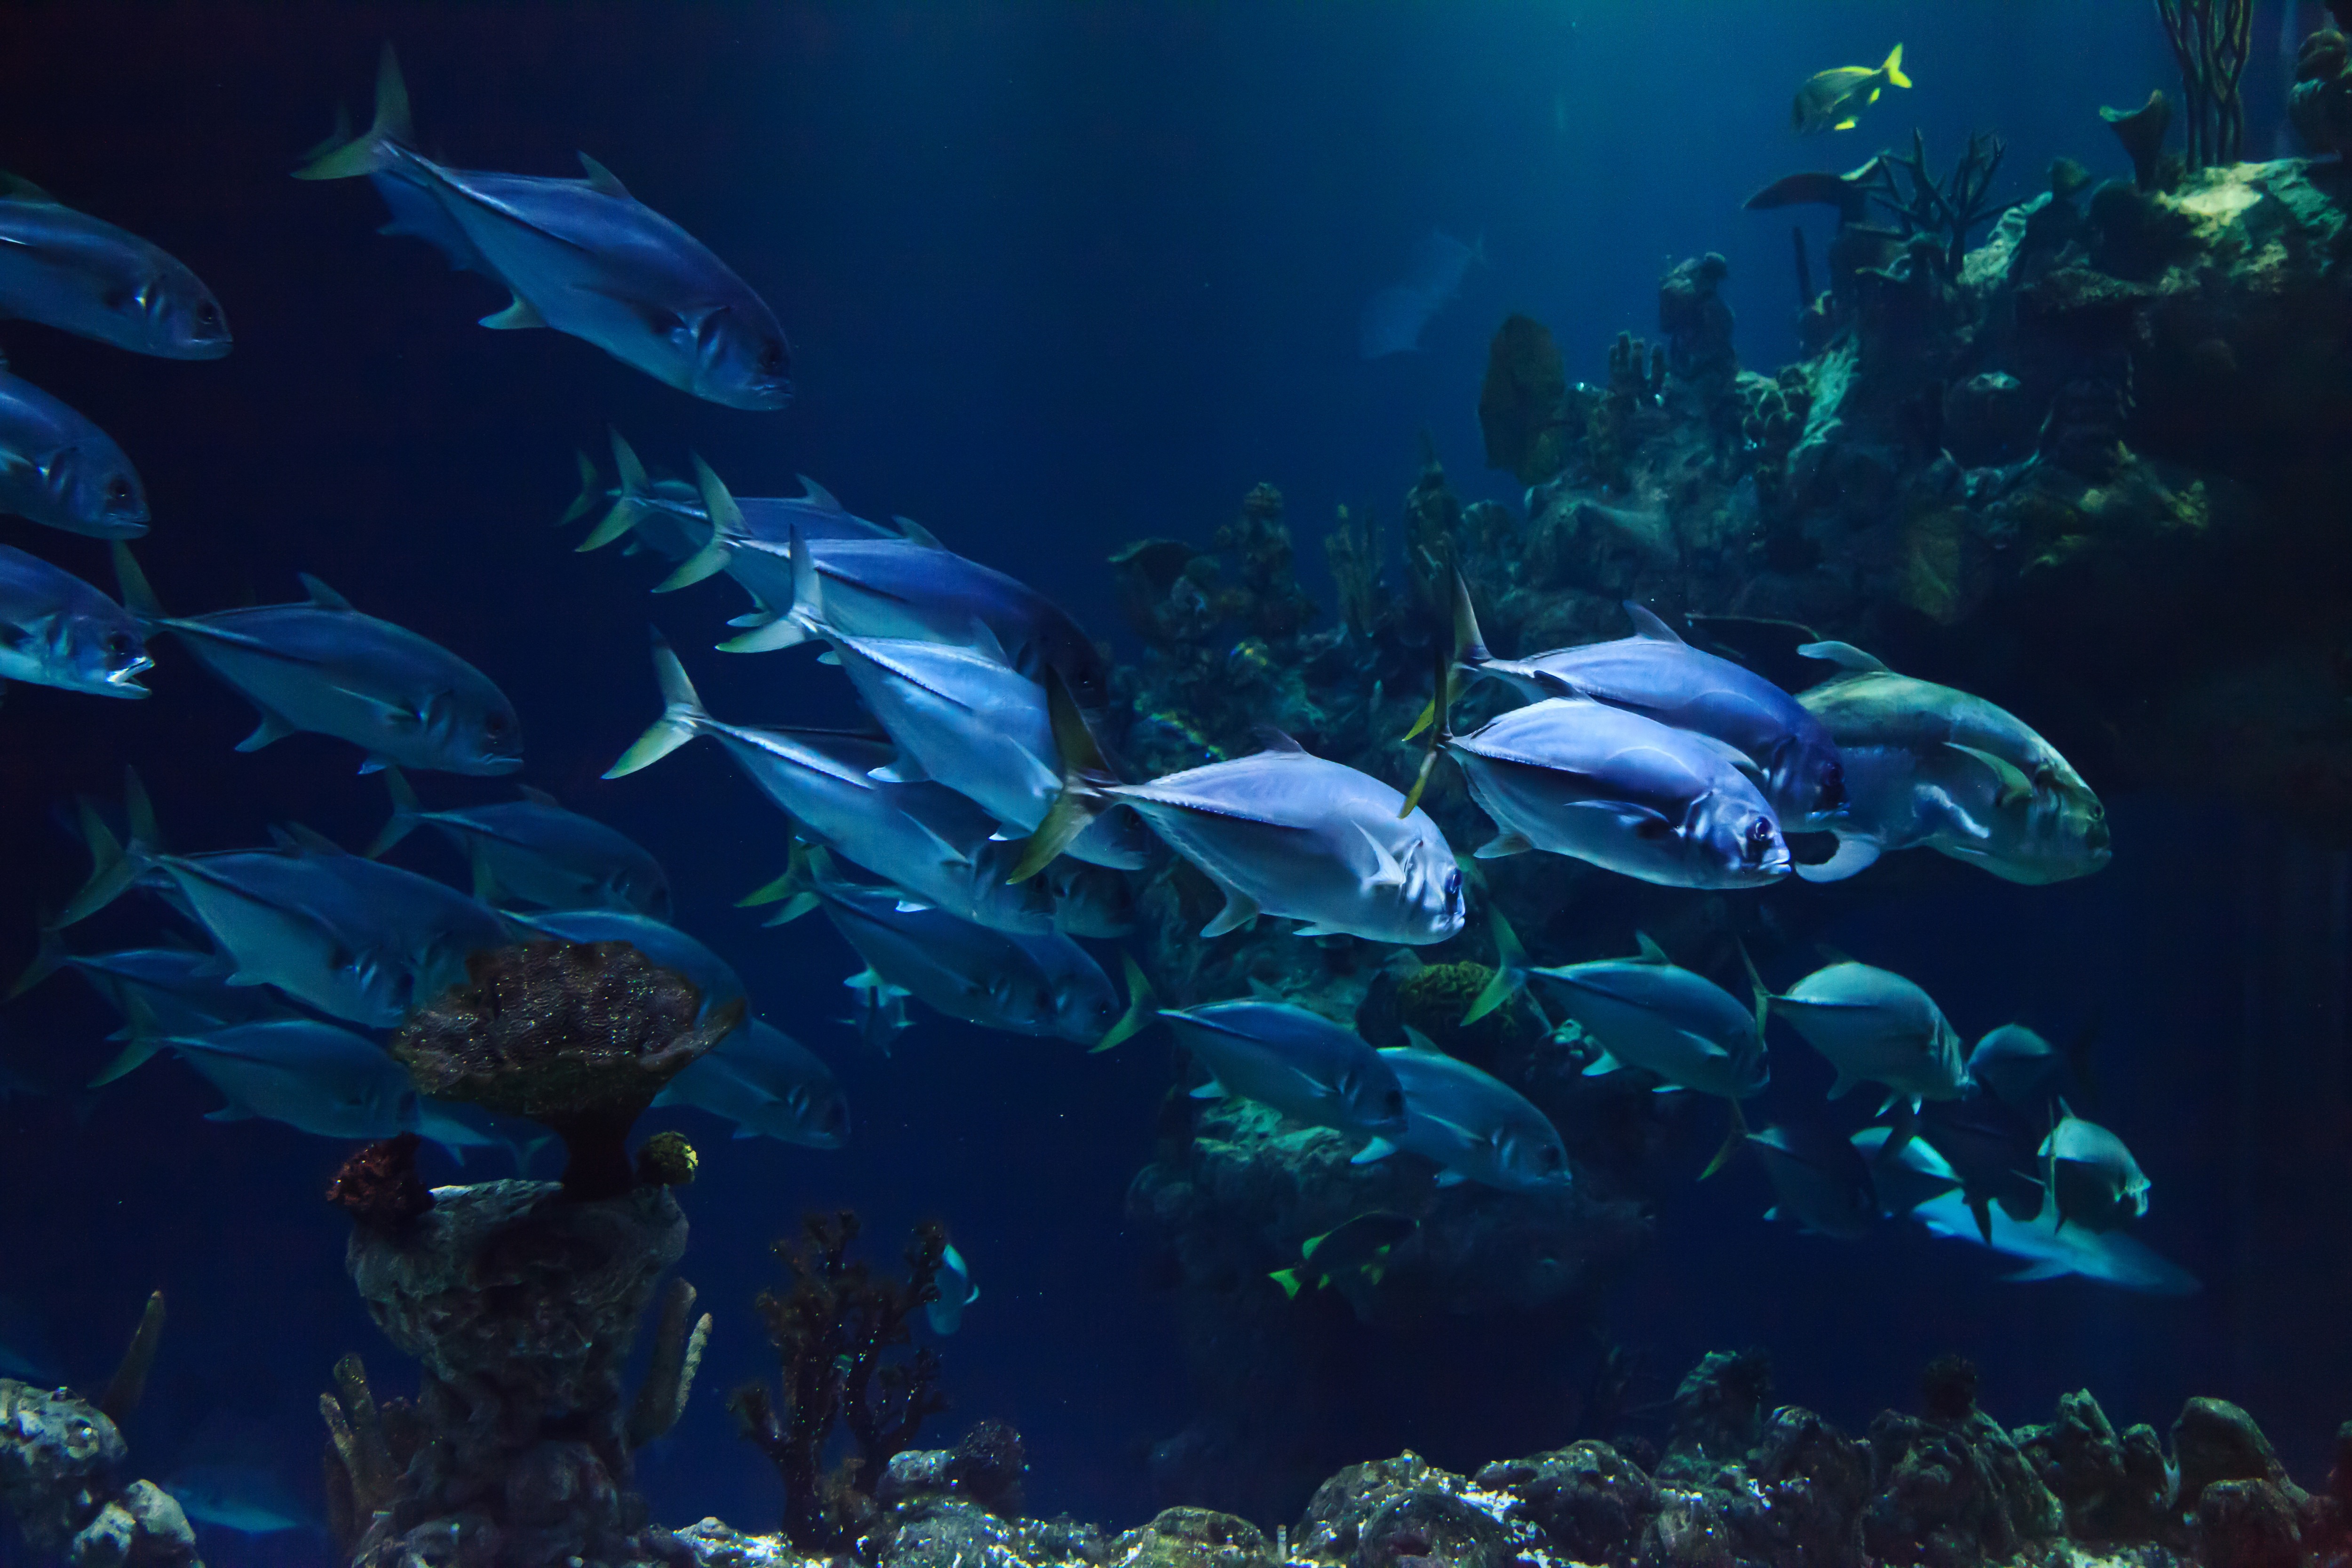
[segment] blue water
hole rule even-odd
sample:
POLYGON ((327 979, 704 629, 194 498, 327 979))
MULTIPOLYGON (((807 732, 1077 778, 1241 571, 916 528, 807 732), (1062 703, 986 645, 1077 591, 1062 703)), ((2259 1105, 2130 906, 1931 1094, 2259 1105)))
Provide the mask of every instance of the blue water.
MULTIPOLYGON (((1144 1458, 1190 1412, 1171 1311, 1121 1205, 1171 1075, 1162 1037, 1101 1057, 924 1017, 884 1061, 834 1026, 850 955, 818 921, 763 932, 731 900, 783 866, 782 824, 710 746, 616 784, 597 778, 656 710, 644 649, 649 619, 678 641, 712 710, 744 721, 848 722, 845 689, 802 658, 708 654, 738 596, 715 587, 650 600, 648 563, 575 554, 551 525, 609 423, 665 468, 700 452, 743 494, 782 493, 805 471, 867 515, 901 513, 1045 591, 1118 640, 1104 557, 1132 537, 1205 538, 1258 480, 1284 490, 1310 589, 1322 590, 1315 537, 1337 504, 1394 510, 1427 432, 1463 496, 1517 500, 1507 476, 1481 470, 1475 399, 1491 330, 1514 309, 1545 320, 1586 379, 1618 331, 1654 331, 1659 272, 1703 250, 1725 255, 1743 363, 1767 369, 1795 353, 1787 215, 1741 213, 1745 195, 1795 167, 1847 167, 1917 123, 1938 166, 1977 129, 2008 139, 2003 189, 2025 195, 2062 153, 2112 175, 2123 161, 2092 112, 2174 79, 2144 5, 1563 3, 1540 5, 919 5, 46 8, 14 19, 0 66, 0 163, 179 254, 225 301, 237 346, 216 364, 136 359, 37 328, 0 329, 13 368, 100 421, 139 462, 157 519, 140 557, 170 607, 277 601, 306 570, 490 672, 523 715, 530 780, 653 847, 679 891, 679 919, 740 967, 762 1008, 836 1065, 858 1125, 840 1153, 698 1135, 688 1274, 719 1322, 696 1403, 642 1471, 658 1518, 767 1524, 777 1489, 719 1397, 772 1365, 748 1307, 803 1208, 854 1204, 886 1252, 919 1216, 946 1218, 985 1294, 945 1351, 952 1416, 1008 1418, 1030 1439, 1032 1506, 1127 1525, 1157 1505, 1144 1458), (424 148, 466 166, 567 174, 583 148, 734 265, 792 333, 799 401, 780 416, 697 404, 562 336, 474 328, 502 297, 413 242, 379 238, 373 193, 285 177, 343 100, 360 112, 383 38, 401 48, 424 148), (1433 228, 1485 247, 1414 353, 1360 361, 1357 315, 1433 228), (1836 143, 1799 144, 1785 127, 1792 85, 1827 65, 1875 61, 1898 39, 1916 82, 1836 143)), ((2342 1174, 2307 1151, 2342 1137, 2346 866, 2207 802, 2112 796, 2117 860, 2093 881, 2034 889, 1957 876, 1865 917, 1874 958, 1920 979, 1969 1036, 2027 1009, 2062 1027, 2100 1008, 2105 1120, 2134 1134, 2158 1199, 2147 1236, 2209 1282, 2184 1301, 1994 1281, 1983 1258, 1917 1235, 1862 1250, 1761 1226, 1762 1178, 1744 1169, 1673 1196, 1601 1328, 1636 1351, 1651 1402, 1706 1348, 1769 1347, 1781 1394, 1858 1426, 1943 1349, 1973 1354, 2005 1420, 2042 1419, 2063 1390, 2091 1385, 2116 1421, 2166 1422, 2189 1393, 2246 1404, 2308 1479, 2343 1410, 2342 1174)), ((0 1104, 0 1256, 73 1381, 100 1381, 151 1288, 172 1300, 163 1361, 131 1432, 137 1468, 165 1470, 219 1411, 267 1425, 291 1484, 315 1489, 318 1394, 350 1349, 391 1389, 410 1374, 365 1320, 341 1268, 344 1220, 318 1199, 343 1149, 262 1122, 205 1123, 209 1090, 164 1066, 96 1097, 18 1095, 0 1104)), ((0 969, 85 871, 66 802, 118 796, 126 762, 142 770, 173 844, 251 843, 281 820, 363 843, 386 807, 345 746, 306 736, 239 756, 245 708, 169 651, 136 706, 16 687, 0 710, 0 969)), ((1459 1356, 1407 1373, 1374 1335, 1351 1343, 1361 1424, 1326 1445, 1363 1458, 1409 1445, 1457 1466, 1557 1441, 1582 1324, 1432 1334, 1459 1356)), ((0 1011, 0 1052, 26 1072, 69 1085, 104 1058, 110 1018, 71 980, 0 1011)), ((2275 135, 2278 15, 2261 6, 2249 84, 2255 152, 2275 135)), ((0 536, 105 582, 100 547, 5 520, 0 536)), ((213 1563, 306 1561, 289 1542, 207 1541, 213 1563)), ((430 778, 434 802, 503 798, 500 784, 430 778)))

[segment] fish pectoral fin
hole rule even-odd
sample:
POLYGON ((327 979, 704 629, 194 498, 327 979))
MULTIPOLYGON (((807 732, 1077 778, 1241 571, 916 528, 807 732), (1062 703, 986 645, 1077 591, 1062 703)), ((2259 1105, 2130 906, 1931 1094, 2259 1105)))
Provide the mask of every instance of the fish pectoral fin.
POLYGON ((1654 809, 1628 802, 1599 800, 1571 802, 1568 809, 1602 814, 1614 819, 1622 830, 1640 838, 1654 839, 1673 836, 1675 826, 1662 814, 1654 809))
POLYGON ((1863 1080, 1850 1076, 1843 1068, 1839 1068, 1826 1098, 1832 1100, 1839 1099, 1858 1087, 1863 1080))
POLYGON ((908 784, 927 782, 929 776, 921 764, 911 756, 902 752, 894 762, 867 771, 866 776, 877 782, 888 784, 908 784))
MULTIPOLYGON (((1851 130, 1856 128, 1857 121, 1850 118, 1837 122, 1831 128, 1834 130, 1843 131, 1851 130)), ((1873 93, 1874 100, 1876 95, 1873 93)))
POLYGON ((2059 1259, 2044 1259, 2018 1271, 2002 1277, 2004 1282, 2028 1282, 2047 1280, 2064 1277, 2075 1271, 2067 1264, 2059 1259))
POLYGON ((1348 935, 1351 933, 1318 923, 1311 922, 1297 928, 1293 934, 1299 937, 1310 939, 1348 935))
POLYGON ((1405 872, 1396 857, 1360 820, 1353 824, 1376 858, 1376 870, 1367 884, 1371 887, 1402 887, 1406 879, 1405 872))
POLYGON ((543 328, 548 325, 539 310, 518 292, 512 298, 508 307, 479 319, 478 324, 486 328, 501 331, 543 328))
POLYGON ((1918 815, 1922 820, 1936 825, 1937 829, 1952 833, 1969 839, 1983 840, 1990 837, 1990 832, 1941 788, 1929 787, 1920 793, 1918 815))
POLYGON ((1396 1145, 1382 1138, 1376 1136, 1370 1138, 1361 1149, 1350 1158, 1349 1164, 1356 1165, 1373 1163, 1385 1159, 1396 1152, 1396 1145))
POLYGON ((268 710, 262 710, 256 729, 234 748, 240 752, 254 752, 289 735, 299 732, 296 727, 268 710))
POLYGON ((1434 1185, 1440 1188, 1446 1188, 1461 1184, 1467 1181, 1468 1177, 1461 1171, 1448 1167, 1440 1170, 1434 1179, 1434 1185))
POLYGON ((1476 859, 1500 858, 1530 851, 1535 847, 1525 836, 1515 831, 1505 831, 1474 852, 1476 859))
POLYGON ((1582 1076, 1601 1076, 1623 1070, 1626 1065, 1604 1048, 1582 1071, 1582 1076))
POLYGON ((1800 879, 1811 882, 1829 882, 1845 879, 1866 868, 1879 858, 1883 848, 1875 841, 1856 837, 1840 836, 1836 851, 1828 860, 1815 864, 1800 863, 1794 868, 1800 879))
POLYGON ((906 913, 929 912, 935 906, 909 898, 902 897, 894 907, 896 912, 906 913))
POLYGON ((1225 889, 1227 900, 1222 910, 1202 931, 1202 936, 1209 940, 1220 937, 1254 921, 1261 910, 1255 900, 1237 889, 1229 888, 1225 889))
POLYGON ((2032 797, 2035 792, 2032 779, 2017 765, 1993 752, 1957 742, 1948 741, 1944 743, 1950 749, 1979 761, 1993 773, 2000 786, 1995 801, 1998 805, 2006 806, 2032 797))
POLYGON ((1229 1092, 1217 1079, 1213 1076, 1189 1091, 1190 1098, 1207 1100, 1225 1097, 1229 1092))

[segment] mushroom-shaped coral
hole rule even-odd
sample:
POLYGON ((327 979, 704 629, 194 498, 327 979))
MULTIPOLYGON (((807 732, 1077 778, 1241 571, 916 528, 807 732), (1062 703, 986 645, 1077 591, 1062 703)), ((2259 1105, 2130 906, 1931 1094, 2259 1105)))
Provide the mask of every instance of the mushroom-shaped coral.
POLYGON ((625 1193, 637 1182, 624 1143, 630 1127, 672 1076, 721 1040, 742 1022, 741 998, 702 1018, 702 994, 684 976, 656 965, 626 942, 536 942, 476 952, 467 959, 467 979, 410 1016, 390 1046, 423 1093, 538 1121, 564 1139, 570 1158, 562 1182, 568 1197, 588 1202, 625 1193))

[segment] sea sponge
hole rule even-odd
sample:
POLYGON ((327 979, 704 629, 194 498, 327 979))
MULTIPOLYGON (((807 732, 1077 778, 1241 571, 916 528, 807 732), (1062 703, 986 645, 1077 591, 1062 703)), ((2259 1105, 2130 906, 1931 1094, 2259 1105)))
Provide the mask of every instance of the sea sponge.
POLYGON ((745 1006, 740 997, 702 1019, 702 994, 688 979, 656 965, 627 942, 535 942, 475 952, 467 960, 467 980, 413 1014, 391 1043, 391 1053, 407 1068, 420 1092, 538 1121, 563 1138, 571 1157, 562 1180, 567 1195, 581 1201, 616 1196, 637 1184, 624 1144, 630 1127, 670 1078, 740 1026, 745 1006))

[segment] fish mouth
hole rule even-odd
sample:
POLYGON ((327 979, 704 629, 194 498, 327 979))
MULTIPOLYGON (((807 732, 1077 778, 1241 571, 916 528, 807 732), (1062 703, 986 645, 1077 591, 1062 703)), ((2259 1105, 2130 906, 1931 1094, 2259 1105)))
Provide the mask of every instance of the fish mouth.
POLYGON ((520 754, 486 757, 480 760, 474 772, 483 775, 500 775, 519 771, 523 765, 523 759, 520 754))
POLYGON ((154 667, 154 660, 142 655, 135 662, 109 671, 102 677, 100 689, 106 694, 128 698, 146 698, 152 693, 137 679, 140 675, 154 667))
POLYGON ((730 406, 753 411, 777 411, 789 406, 795 398, 795 384, 788 376, 756 380, 715 395, 712 399, 730 406))

